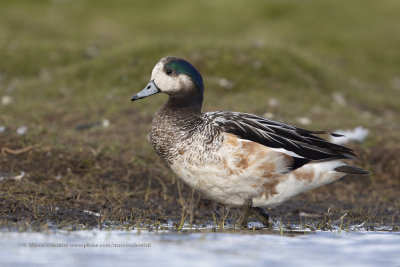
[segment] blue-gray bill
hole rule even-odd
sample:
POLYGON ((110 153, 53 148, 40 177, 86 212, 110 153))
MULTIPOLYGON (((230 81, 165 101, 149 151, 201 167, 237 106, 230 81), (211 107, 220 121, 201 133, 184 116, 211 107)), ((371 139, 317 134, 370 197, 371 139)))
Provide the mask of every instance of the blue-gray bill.
POLYGON ((145 88, 141 91, 132 97, 131 100, 133 101, 144 98, 148 96, 150 96, 156 94, 160 92, 160 90, 156 85, 152 79, 145 88))

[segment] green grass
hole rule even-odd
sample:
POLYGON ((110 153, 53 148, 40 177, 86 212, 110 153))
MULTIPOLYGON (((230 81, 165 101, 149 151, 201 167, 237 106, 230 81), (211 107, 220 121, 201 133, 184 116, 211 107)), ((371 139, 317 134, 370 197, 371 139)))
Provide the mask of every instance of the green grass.
POLYGON ((136 218, 150 215, 145 210, 170 197, 168 215, 181 214, 174 177, 156 156, 146 138, 152 115, 167 97, 159 95, 131 104, 129 98, 147 84, 153 66, 162 56, 175 55, 188 59, 202 72, 206 88, 204 110, 233 110, 258 114, 273 113, 275 119, 299 125, 299 117, 311 118, 308 128, 333 130, 361 125, 371 131, 365 143, 352 145, 362 157, 356 162, 374 173, 363 181, 352 179, 322 188, 296 200, 330 200, 344 193, 361 198, 364 203, 342 196, 343 203, 355 205, 353 211, 360 216, 377 209, 372 203, 383 205, 396 207, 400 204, 395 192, 400 183, 398 170, 400 131, 400 61, 399 2, 394 0, 376 1, 336 1, 318 0, 296 1, 193 1, 74 1, 70 0, 36 1, 0 1, 0 96, 12 96, 13 103, 0 106, 0 126, 6 126, 6 132, 0 134, 0 148, 18 149, 39 143, 36 150, 19 155, 1 154, 0 170, 12 173, 25 172, 29 175, 20 182, 0 181, 4 203, 3 214, 8 214, 12 208, 23 207, 32 217, 37 203, 44 207, 55 205, 78 209, 109 210, 105 219, 126 220, 125 212, 136 218), (98 126, 79 132, 75 126, 97 122, 108 119, 111 123, 109 128, 98 126), (21 137, 15 134, 16 127, 29 125, 27 133, 21 137), (145 206, 133 212, 127 203, 141 203, 145 197, 145 206), (334 100, 334 95, 342 95, 346 101, 344 105, 334 100), (228 79, 232 86, 227 89, 218 81, 228 79), (111 212, 118 203, 118 195, 125 204, 111 212), (52 186, 64 186, 63 190, 52 192, 52 186), (131 192, 123 188, 132 181, 131 192), (68 178, 54 181, 57 174, 68 178), (154 179, 149 185, 148 178, 154 172, 154 179), (271 99, 276 99, 279 105, 271 105, 271 99), (68 175, 66 168, 72 169, 73 175, 68 175), (110 199, 101 202, 102 194, 110 199), (46 158, 45 154, 50 152, 55 156, 46 158), (155 199, 153 204, 148 203, 150 197, 155 199), (36 188, 24 194, 26 188, 36 188), (361 194, 368 189, 368 196, 361 194))

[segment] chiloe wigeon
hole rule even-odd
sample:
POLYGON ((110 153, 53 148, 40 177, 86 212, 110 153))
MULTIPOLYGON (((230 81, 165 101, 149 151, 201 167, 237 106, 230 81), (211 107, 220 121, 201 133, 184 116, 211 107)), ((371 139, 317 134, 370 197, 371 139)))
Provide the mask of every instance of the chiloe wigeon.
POLYGON ((329 142, 316 135, 328 133, 324 131, 312 131, 250 114, 225 111, 201 113, 204 89, 202 77, 195 67, 183 59, 175 57, 164 57, 157 63, 152 72, 151 79, 147 86, 130 100, 134 101, 158 93, 167 93, 170 99, 155 113, 151 126, 150 140, 157 153, 183 182, 209 199, 231 206, 245 207, 239 222, 239 226, 247 225, 247 218, 251 209, 266 225, 269 217, 262 208, 277 206, 299 194, 332 182, 348 174, 368 174, 366 170, 345 164, 341 159, 352 159, 355 153, 349 148, 329 142))

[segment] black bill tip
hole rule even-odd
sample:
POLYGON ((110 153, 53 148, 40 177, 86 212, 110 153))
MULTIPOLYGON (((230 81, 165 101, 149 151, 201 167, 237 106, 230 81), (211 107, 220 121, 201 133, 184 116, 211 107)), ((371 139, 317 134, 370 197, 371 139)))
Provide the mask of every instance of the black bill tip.
POLYGON ((131 99, 132 102, 139 99, 141 98, 136 95, 134 95, 131 99))

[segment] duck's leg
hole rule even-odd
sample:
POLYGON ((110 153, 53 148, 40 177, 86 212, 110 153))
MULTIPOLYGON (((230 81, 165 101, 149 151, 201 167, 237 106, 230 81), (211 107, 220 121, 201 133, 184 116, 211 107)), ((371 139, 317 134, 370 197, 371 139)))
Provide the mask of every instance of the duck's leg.
POLYGON ((253 207, 252 210, 253 214, 263 223, 265 227, 268 227, 269 225, 269 214, 266 213, 264 209, 257 207, 253 207))
POLYGON ((211 212, 212 212, 213 220, 214 224, 217 225, 218 225, 218 220, 219 222, 222 218, 221 214, 218 208, 216 207, 218 207, 216 202, 213 202, 213 206, 211 212))
POLYGON ((249 200, 245 202, 244 208, 240 217, 238 223, 239 228, 242 229, 243 227, 247 228, 247 224, 250 210, 251 210, 252 206, 252 200, 249 200))

